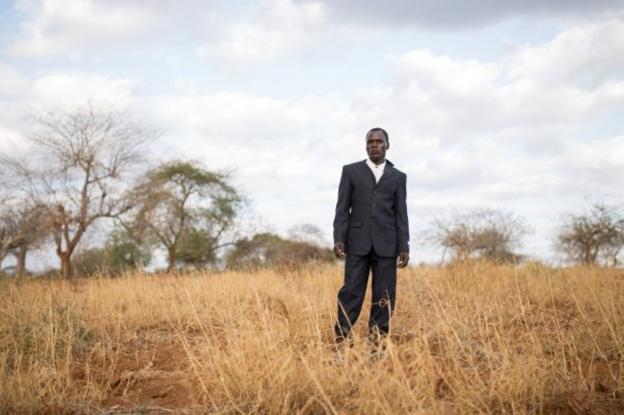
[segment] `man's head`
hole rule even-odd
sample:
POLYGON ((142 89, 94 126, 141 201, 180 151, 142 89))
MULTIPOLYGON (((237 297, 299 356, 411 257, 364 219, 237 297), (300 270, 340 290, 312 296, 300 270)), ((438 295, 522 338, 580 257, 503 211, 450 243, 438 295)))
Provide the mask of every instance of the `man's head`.
POLYGON ((385 160, 385 156, 386 152, 389 148, 389 141, 387 132, 383 129, 378 127, 375 127, 368 131, 366 135, 366 150, 369 157, 373 163, 378 164, 382 164, 385 160))

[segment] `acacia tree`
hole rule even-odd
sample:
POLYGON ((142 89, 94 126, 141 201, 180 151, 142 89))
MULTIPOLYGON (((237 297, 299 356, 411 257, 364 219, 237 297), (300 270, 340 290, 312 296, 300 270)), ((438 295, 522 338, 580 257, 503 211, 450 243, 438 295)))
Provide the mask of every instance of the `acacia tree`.
POLYGON ((177 249, 176 263, 180 263, 189 266, 199 267, 208 265, 216 262, 217 258, 216 246, 218 245, 218 241, 214 239, 213 235, 203 229, 195 227, 189 227, 187 231, 182 233, 177 249))
POLYGON ((465 260, 474 256, 498 262, 515 262, 521 257, 513 251, 520 245, 523 237, 529 233, 529 228, 525 225, 523 220, 511 213, 495 209, 482 208, 461 212, 454 212, 449 215, 439 215, 433 219, 427 232, 427 238, 444 249, 442 261, 447 251, 451 251, 455 260, 465 260))
POLYGON ((614 266, 618 264, 619 255, 624 245, 624 215, 614 207, 610 207, 599 203, 592 206, 584 212, 579 214, 571 214, 566 217, 560 227, 558 235, 558 248, 568 259, 574 262, 586 265, 593 265, 599 262, 614 266))
POLYGON ((129 209, 128 199, 124 196, 124 179, 143 158, 145 143, 156 135, 155 131, 144 127, 134 122, 123 112, 107 109, 90 103, 72 110, 61 112, 50 112, 33 118, 36 129, 27 139, 29 146, 28 158, 12 159, 12 170, 22 178, 21 182, 29 196, 38 205, 45 206, 44 221, 54 243, 56 252, 61 264, 61 273, 66 278, 72 278, 71 258, 87 229, 100 219, 116 217, 129 209))
POLYGON ((110 267, 115 274, 127 269, 135 269, 145 267, 150 263, 152 256, 150 245, 140 244, 122 227, 116 227, 108 236, 105 247, 110 263, 110 267))
POLYGON ((203 265, 215 259, 216 250, 234 242, 224 240, 226 235, 233 227, 237 212, 242 203, 242 199, 238 192, 230 185, 226 174, 209 171, 196 162, 182 161, 172 161, 163 164, 148 172, 143 179, 138 182, 133 191, 133 199, 136 205, 131 214, 122 219, 122 223, 139 242, 154 241, 166 250, 168 263, 167 272, 173 271, 177 264, 203 265))

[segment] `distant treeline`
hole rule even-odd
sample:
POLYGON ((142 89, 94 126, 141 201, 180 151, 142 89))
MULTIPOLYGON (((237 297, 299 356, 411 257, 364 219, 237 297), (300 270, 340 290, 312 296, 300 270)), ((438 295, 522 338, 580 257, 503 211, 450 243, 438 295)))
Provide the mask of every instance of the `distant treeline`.
MULTIPOLYGON (((10 255, 16 258, 15 274, 20 277, 27 274, 27 255, 29 251, 53 248, 59 260, 59 269, 53 272, 69 279, 76 275, 117 274, 129 269, 145 268, 153 263, 156 251, 166 254, 166 272, 190 268, 249 269, 267 266, 293 266, 310 261, 335 261, 332 252, 319 229, 313 225, 298 225, 285 237, 267 232, 250 232, 241 215, 247 203, 246 197, 232 185, 229 173, 207 169, 202 162, 191 160, 172 160, 156 163, 150 155, 150 145, 159 135, 159 131, 134 121, 129 113, 108 109, 91 103, 73 110, 46 113, 32 117, 33 129, 26 134, 25 154, 1 154, 0 186, 0 269, 5 258, 10 255), (99 246, 86 248, 86 232, 101 224, 108 230, 99 246)), ((439 246, 444 252, 442 260, 458 261, 473 258, 481 258, 499 262, 518 262, 524 259, 517 253, 530 229, 523 219, 509 212, 485 208, 432 217, 417 242, 439 246)), ((624 241, 624 216, 617 208, 595 203, 583 212, 572 213, 562 218, 555 236, 560 251, 567 260, 575 263, 618 266, 624 241)))

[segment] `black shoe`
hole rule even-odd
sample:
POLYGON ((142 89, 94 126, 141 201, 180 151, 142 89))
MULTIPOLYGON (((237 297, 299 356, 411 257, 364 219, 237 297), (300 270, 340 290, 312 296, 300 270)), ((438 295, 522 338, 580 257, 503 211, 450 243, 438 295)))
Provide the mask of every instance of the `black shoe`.
POLYGON ((338 335, 336 336, 334 341, 337 348, 338 349, 343 349, 346 347, 353 347, 353 336, 349 333, 345 335, 338 335))
POLYGON ((387 346, 388 337, 387 333, 379 330, 376 327, 369 332, 368 340, 371 350, 371 358, 376 359, 381 359, 385 354, 387 346))

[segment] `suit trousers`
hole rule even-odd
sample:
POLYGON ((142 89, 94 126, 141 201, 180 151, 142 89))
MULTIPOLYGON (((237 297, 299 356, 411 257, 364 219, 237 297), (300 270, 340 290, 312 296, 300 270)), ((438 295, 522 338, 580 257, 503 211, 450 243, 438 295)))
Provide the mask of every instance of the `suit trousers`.
POLYGON ((372 300, 369 321, 369 330, 374 333, 377 329, 382 336, 388 333, 390 324, 390 319, 395 307, 397 266, 395 257, 382 257, 377 255, 372 247, 370 252, 365 255, 346 254, 344 280, 344 284, 338 294, 338 316, 335 329, 337 339, 341 339, 350 335, 352 328, 359 316, 363 303, 368 280, 369 272, 372 271, 372 300))

